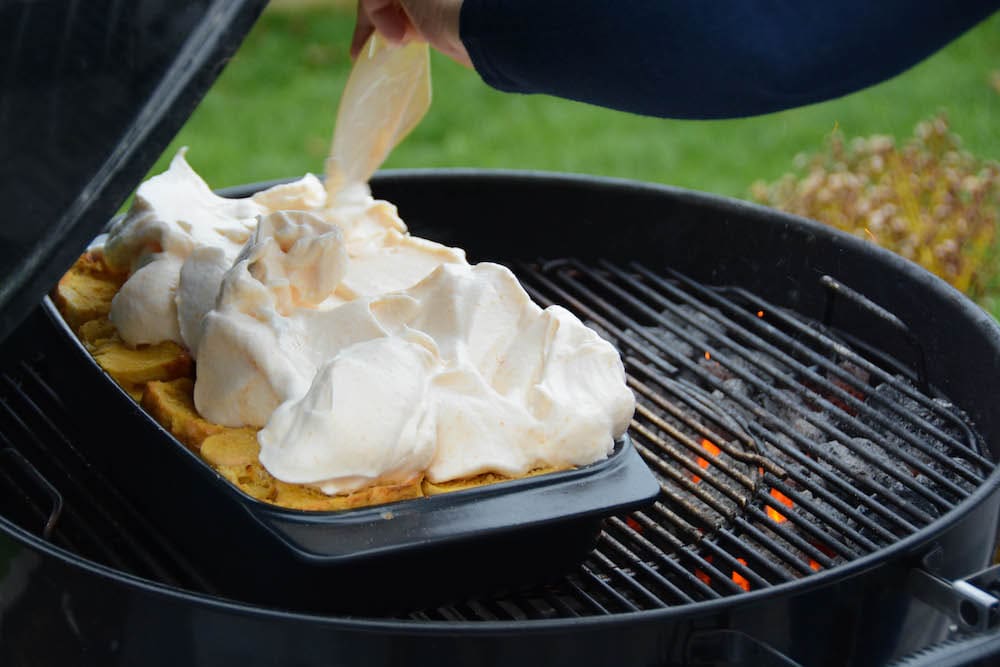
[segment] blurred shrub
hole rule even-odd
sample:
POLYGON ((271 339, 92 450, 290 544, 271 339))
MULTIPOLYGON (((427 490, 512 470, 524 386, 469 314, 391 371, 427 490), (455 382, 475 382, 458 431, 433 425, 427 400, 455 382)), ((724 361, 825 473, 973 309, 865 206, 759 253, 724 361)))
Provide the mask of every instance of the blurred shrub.
POLYGON ((771 184, 760 182, 753 184, 752 197, 760 203, 814 219, 876 243, 918 263, 961 290, 979 296, 996 281, 998 253, 994 247, 1000 202, 1000 164, 979 160, 961 149, 959 137, 950 132, 946 117, 939 116, 918 124, 912 139, 900 148, 892 137, 880 136, 854 139, 847 144, 841 132, 835 130, 829 138, 827 150, 796 158, 796 171, 771 184))

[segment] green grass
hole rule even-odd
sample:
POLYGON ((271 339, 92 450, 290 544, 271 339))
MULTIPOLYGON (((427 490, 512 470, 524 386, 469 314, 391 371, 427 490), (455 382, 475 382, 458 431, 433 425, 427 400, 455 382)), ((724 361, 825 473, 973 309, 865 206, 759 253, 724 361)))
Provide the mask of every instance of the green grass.
MULTIPOLYGON (((432 65, 435 99, 425 120, 391 157, 385 167, 439 167, 460 166, 537 169, 599 174, 666 183, 744 198, 756 179, 773 180, 790 169, 796 153, 817 150, 835 125, 851 136, 879 133, 908 137, 917 122, 943 110, 969 150, 981 157, 1000 159, 1000 95, 989 84, 991 72, 1000 68, 1000 18, 998 14, 922 64, 891 81, 839 100, 760 117, 727 121, 679 121, 648 118, 547 97, 502 94, 484 85, 477 75, 436 54, 432 65)), ((354 13, 338 8, 269 9, 155 170, 160 171, 177 145, 191 145, 190 160, 214 188, 320 170, 329 143, 337 102, 350 65, 346 52, 354 13)))

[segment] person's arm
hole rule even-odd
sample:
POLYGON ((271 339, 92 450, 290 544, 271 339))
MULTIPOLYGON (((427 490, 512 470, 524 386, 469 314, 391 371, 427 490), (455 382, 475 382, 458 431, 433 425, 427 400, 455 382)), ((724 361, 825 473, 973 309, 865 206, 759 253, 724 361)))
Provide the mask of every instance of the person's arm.
POLYGON ((892 77, 933 53, 1000 7, 1000 0, 847 0, 820 2, 797 0, 714 1, 695 0, 464 0, 460 15, 460 37, 477 71, 488 84, 503 91, 548 94, 646 115, 681 118, 721 118, 761 114, 838 97, 892 77))

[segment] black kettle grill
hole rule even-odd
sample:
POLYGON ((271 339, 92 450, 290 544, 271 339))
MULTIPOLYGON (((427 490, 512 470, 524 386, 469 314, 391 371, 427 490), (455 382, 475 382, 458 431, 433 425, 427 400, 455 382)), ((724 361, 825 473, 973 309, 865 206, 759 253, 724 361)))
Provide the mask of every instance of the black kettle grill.
MULTIPOLYGON (((97 438, 115 438, 114 415, 80 415, 79 378, 59 359, 66 341, 38 303, 131 191, 189 114, 257 17, 262 1, 192 3, 25 1, 0 3, 3 84, 0 94, 0 200, 9 206, 0 233, 0 558, 0 654, 5 664, 400 664, 857 665, 987 664, 1000 651, 994 559, 1000 479, 995 463, 1000 442, 1000 326, 966 298, 906 260, 818 224, 741 202, 665 187, 606 179, 517 172, 445 171, 386 172, 373 180, 375 194, 396 203, 414 234, 467 248, 470 258, 509 264, 538 303, 565 305, 620 349, 638 402, 630 439, 660 486, 654 504, 604 520, 593 549, 555 573, 460 591, 375 612, 357 611, 330 586, 330 610, 291 597, 261 602, 252 595, 255 582, 220 582, 212 551, 199 552, 117 482, 117 472, 93 457, 97 438)), ((536 556, 530 543, 499 557, 529 563, 536 556)), ((386 585, 374 576, 355 595, 381 596, 386 585)))

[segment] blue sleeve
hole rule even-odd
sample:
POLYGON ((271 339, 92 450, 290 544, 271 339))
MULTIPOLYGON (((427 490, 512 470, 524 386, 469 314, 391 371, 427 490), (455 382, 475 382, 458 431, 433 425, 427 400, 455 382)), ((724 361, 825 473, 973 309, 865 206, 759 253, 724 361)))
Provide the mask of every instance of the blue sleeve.
POLYGON ((1000 0, 724 0, 465 0, 461 12, 461 36, 476 69, 487 84, 504 91, 548 94, 641 114, 677 118, 723 118, 762 114, 841 96, 890 78, 930 55, 1000 7, 1000 0))

